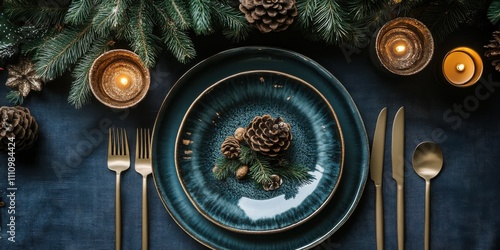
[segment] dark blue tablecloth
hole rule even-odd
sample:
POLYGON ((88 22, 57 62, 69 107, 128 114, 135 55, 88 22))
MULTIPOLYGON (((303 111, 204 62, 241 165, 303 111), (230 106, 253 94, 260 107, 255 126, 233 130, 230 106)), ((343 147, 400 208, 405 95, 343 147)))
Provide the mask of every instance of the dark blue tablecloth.
MULTIPOLYGON (((96 101, 79 110, 66 103, 71 79, 66 75, 45 86, 42 92, 32 94, 25 103, 40 124, 40 137, 35 147, 24 153, 16 153, 15 186, 15 208, 1 207, 0 249, 114 249, 114 218, 115 174, 106 168, 107 128, 111 126, 128 128, 131 146, 136 144, 133 135, 136 127, 152 127, 157 113, 166 94, 179 77, 197 62, 225 49, 248 45, 260 45, 278 47, 295 51, 313 59, 322 65, 343 83, 357 104, 364 121, 371 142, 377 116, 381 108, 388 107, 388 129, 392 124, 392 119, 399 106, 406 106, 405 186, 406 190, 406 249, 423 249, 424 181, 413 172, 411 161, 412 151, 420 141, 431 140, 440 143, 444 152, 444 167, 439 176, 432 180, 431 205, 431 247, 435 249, 500 249, 500 154, 496 152, 500 147, 500 95, 499 73, 493 71, 488 60, 484 59, 485 70, 479 84, 466 90, 452 88, 438 81, 436 67, 446 52, 457 46, 468 46, 483 54, 483 46, 490 38, 490 31, 465 26, 438 45, 433 60, 425 70, 414 76, 396 77, 377 70, 369 58, 369 45, 357 52, 307 41, 292 33, 257 35, 242 43, 234 44, 216 35, 195 38, 198 57, 188 65, 180 64, 166 52, 151 71, 151 88, 146 98, 134 108, 113 111, 96 101), (10 216, 8 210, 15 210, 15 230, 9 230, 10 216)), ((375 249, 374 186, 368 179, 362 198, 350 219, 330 238, 318 245, 316 249, 375 249)), ((203 249, 204 247, 183 231, 169 215, 160 201, 151 177, 149 181, 150 249, 203 249)), ((122 175, 123 249, 141 249, 141 177, 132 168, 122 175)), ((385 244, 387 249, 396 249, 396 195, 395 182, 391 179, 390 150, 386 150, 383 186, 385 211, 385 244)), ((7 184, 7 154, 0 156, 0 196, 9 206, 11 194, 7 184)), ((0 90, 0 105, 10 105, 4 97, 8 90, 3 86, 0 90)), ((6 72, 2 71, 0 83, 5 83, 6 72)), ((385 149, 390 149, 389 138, 385 149)))

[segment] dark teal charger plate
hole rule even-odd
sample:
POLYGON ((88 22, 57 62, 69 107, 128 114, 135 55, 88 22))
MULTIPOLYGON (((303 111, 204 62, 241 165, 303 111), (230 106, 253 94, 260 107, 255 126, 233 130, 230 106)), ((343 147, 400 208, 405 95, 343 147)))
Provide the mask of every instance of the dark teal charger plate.
POLYGON ((244 233, 273 233, 290 229, 303 223, 320 212, 333 195, 341 177, 343 162, 343 138, 336 114, 327 100, 313 86, 299 78, 277 71, 258 70, 239 73, 228 77, 207 88, 192 104, 183 121, 177 138, 176 159, 177 175, 188 197, 199 212, 208 219, 218 225, 231 230, 244 233), (219 147, 228 135, 233 135, 236 128, 246 127, 253 118, 265 114, 282 118, 291 125, 293 137, 290 148, 282 154, 291 163, 307 167, 314 178, 304 185, 285 180, 279 189, 266 192, 262 187, 256 186, 251 178, 238 180, 233 176, 218 181, 211 172, 218 158, 223 157, 219 147))
POLYGON ((242 47, 221 52, 199 63, 184 74, 172 88, 165 99, 155 122, 153 146, 153 177, 160 198, 171 216, 185 232, 205 246, 217 249, 305 249, 315 246, 335 233, 349 218, 360 200, 368 174, 368 140, 361 116, 353 100, 343 85, 324 68, 307 57, 285 50, 263 47, 242 47), (251 70, 272 70, 290 74, 309 82, 329 100, 337 115, 343 133, 345 154, 342 178, 334 195, 321 212, 300 225, 285 231, 271 234, 244 234, 225 229, 211 222, 198 212, 185 193, 177 176, 175 164, 175 150, 176 138, 183 119, 190 106, 202 92, 212 84, 234 74, 251 70))

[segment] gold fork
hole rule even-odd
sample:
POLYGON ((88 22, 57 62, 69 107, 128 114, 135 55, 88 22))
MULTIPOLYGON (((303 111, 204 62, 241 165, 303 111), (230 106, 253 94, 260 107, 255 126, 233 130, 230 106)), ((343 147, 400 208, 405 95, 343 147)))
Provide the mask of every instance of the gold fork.
POLYGON ((117 250, 121 249, 121 210, 120 187, 120 178, 121 172, 127 170, 130 166, 130 158, 128 142, 125 128, 119 129, 111 128, 109 129, 108 156, 108 168, 111 170, 116 172, 116 183, 115 206, 115 235, 116 241, 115 245, 117 250))
POLYGON ((151 140, 151 136, 150 129, 137 129, 136 134, 136 142, 135 165, 135 171, 142 175, 143 182, 142 189, 142 249, 144 250, 148 249, 148 216, 147 193, 147 176, 152 173, 152 159, 151 140))

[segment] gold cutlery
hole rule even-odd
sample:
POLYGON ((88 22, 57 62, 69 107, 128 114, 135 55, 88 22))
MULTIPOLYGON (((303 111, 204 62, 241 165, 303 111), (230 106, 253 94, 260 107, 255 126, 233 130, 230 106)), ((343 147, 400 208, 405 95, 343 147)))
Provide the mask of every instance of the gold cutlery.
POLYGON ((373 139, 370 163, 370 172, 371 178, 374 183, 376 192, 375 194, 376 200, 375 204, 376 208, 376 234, 377 250, 382 250, 384 247, 384 236, 383 213, 382 185, 383 163, 384 158, 385 136, 386 125, 387 115, 387 108, 383 108, 380 112, 377 121, 373 139))
POLYGON ((397 228, 398 250, 404 250, 404 227, 405 223, 404 222, 404 119, 404 107, 401 107, 396 114, 394 119, 392 133, 392 178, 396 181, 397 185, 397 228))
POLYGON ((152 159, 151 138, 151 134, 150 129, 137 129, 136 134, 136 141, 135 164, 135 168, 136 172, 142 175, 142 228, 142 250, 148 249, 148 219, 147 186, 147 179, 148 175, 152 173, 152 159))
POLYGON ((426 184, 425 194, 424 223, 424 250, 429 250, 430 234, 430 180, 439 174, 442 168, 443 164, 443 155, 441 149, 439 145, 433 142, 421 142, 416 148, 414 152, 412 161, 415 172, 421 177, 425 180, 426 184))
POLYGON ((108 147, 108 168, 111 170, 116 172, 116 183, 115 206, 115 236, 116 240, 115 245, 117 250, 121 249, 121 210, 120 187, 120 178, 121 172, 127 170, 130 166, 130 159, 128 143, 127 137, 125 129, 121 129, 109 128, 108 147))

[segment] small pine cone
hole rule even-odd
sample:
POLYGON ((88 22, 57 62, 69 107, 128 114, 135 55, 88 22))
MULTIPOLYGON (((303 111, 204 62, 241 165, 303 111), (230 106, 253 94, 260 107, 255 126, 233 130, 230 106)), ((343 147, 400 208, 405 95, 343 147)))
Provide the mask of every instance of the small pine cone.
POLYGON ((228 159, 230 159, 237 158, 239 155, 241 151, 241 148, 238 140, 233 136, 228 136, 222 144, 221 147, 221 151, 224 156, 228 159))
POLYGON ((244 135, 245 142, 249 145, 252 150, 259 152, 270 157, 274 157, 285 150, 287 150, 290 145, 293 138, 290 124, 284 122, 282 118, 279 117, 274 119, 268 114, 261 116, 256 116, 248 126, 244 135))
POLYGON ((2 106, 0 109, 0 151, 7 151, 10 140, 12 137, 15 144, 15 150, 21 151, 30 148, 38 138, 38 125, 34 117, 30 113, 29 109, 21 106, 10 107, 2 106))
POLYGON ((280 188, 283 182, 283 181, 280 176, 276 175, 270 175, 271 179, 269 182, 263 183, 263 189, 266 191, 272 191, 277 189, 280 188))
POLYGON ((234 137, 240 142, 242 142, 244 140, 245 128, 240 127, 236 129, 234 133, 234 137))
POLYGON ((247 165, 244 165, 240 166, 237 170, 235 175, 237 179, 243 179, 246 175, 247 177, 247 175, 249 171, 249 167, 247 165))
POLYGON ((247 21, 259 29, 263 33, 276 32, 285 30, 293 23, 294 19, 298 14, 296 4, 296 0, 240 0, 239 10, 244 14, 247 21))

